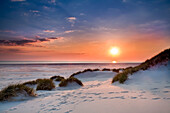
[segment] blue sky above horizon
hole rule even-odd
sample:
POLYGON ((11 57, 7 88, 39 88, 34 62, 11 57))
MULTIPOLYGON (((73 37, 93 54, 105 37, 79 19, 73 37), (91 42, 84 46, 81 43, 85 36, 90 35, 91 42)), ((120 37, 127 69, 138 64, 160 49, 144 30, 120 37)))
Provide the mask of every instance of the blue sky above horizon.
MULTIPOLYGON (((83 58, 78 60, 88 60, 92 55, 92 53, 89 54, 83 46, 81 50, 81 45, 85 45, 90 43, 94 43, 90 47, 94 45, 100 45, 105 39, 106 48, 113 45, 119 46, 120 40, 127 40, 123 47, 131 42, 145 40, 155 40, 158 42, 162 43, 162 45, 155 45, 152 49, 154 53, 166 48, 170 42, 170 0, 102 0, 0 0, 0 49, 4 51, 0 54, 9 53, 5 55, 9 57, 10 52, 14 52, 24 53, 24 56, 30 56, 25 54, 27 51, 28 53, 32 52, 24 47, 28 47, 36 43, 34 46, 35 49, 44 46, 43 44, 36 44, 42 42, 48 42, 48 44, 45 44, 46 48, 40 50, 45 51, 52 51, 53 46, 55 48, 55 52, 60 56, 67 55, 81 57, 83 58), (86 55, 89 57, 85 59, 82 55, 86 55), (80 51, 75 49, 80 47, 80 51), (114 42, 108 45, 112 40, 114 42), (69 47, 70 51, 67 51, 69 47), (76 48, 74 46, 77 44, 76 48)), ((101 57, 96 60, 107 60, 106 56, 103 58, 101 57)), ((40 57, 35 55, 33 59, 40 57)), ((15 59, 16 61, 18 56, 17 54, 15 59)), ((5 56, 1 59, 5 60, 5 56)), ((47 59, 45 57, 40 60, 47 59)), ((23 60, 31 60, 27 58, 23 60)), ((66 58, 60 60, 68 60, 66 58)), ((96 59, 95 57, 90 60, 96 59)), ((10 57, 7 59, 11 59, 10 57)))

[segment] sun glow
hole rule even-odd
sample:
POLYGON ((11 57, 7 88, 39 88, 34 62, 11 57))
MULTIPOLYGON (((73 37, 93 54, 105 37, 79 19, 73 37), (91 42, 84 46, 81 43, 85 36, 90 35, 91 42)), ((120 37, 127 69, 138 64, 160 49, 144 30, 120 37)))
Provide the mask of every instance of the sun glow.
POLYGON ((117 63, 117 61, 112 61, 112 63, 117 63))
POLYGON ((119 53, 119 49, 117 47, 113 47, 112 49, 111 47, 110 54, 114 55, 118 55, 119 53))

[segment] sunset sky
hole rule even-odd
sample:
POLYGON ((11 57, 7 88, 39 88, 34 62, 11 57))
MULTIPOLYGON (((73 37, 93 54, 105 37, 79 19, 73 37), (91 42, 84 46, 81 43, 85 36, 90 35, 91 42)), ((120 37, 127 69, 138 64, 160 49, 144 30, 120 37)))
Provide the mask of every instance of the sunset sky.
POLYGON ((104 61, 109 62, 113 61, 122 62, 141 62, 170 47, 170 0, 0 0, 0 61, 104 61), (113 55, 109 52, 113 46, 119 48, 119 54, 113 55))

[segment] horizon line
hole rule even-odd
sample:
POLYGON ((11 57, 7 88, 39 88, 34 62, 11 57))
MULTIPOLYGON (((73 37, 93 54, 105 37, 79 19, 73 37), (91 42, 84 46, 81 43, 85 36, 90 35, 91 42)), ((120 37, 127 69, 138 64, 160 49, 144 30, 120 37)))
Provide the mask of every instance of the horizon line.
POLYGON ((130 61, 122 62, 112 63, 112 61, 0 61, 0 65, 5 64, 72 64, 70 63, 77 64, 83 64, 81 63, 87 64, 85 63, 89 64, 87 63, 91 64, 96 63, 102 63, 100 64, 105 63, 117 64, 122 63, 142 63, 140 62, 136 62, 130 61))

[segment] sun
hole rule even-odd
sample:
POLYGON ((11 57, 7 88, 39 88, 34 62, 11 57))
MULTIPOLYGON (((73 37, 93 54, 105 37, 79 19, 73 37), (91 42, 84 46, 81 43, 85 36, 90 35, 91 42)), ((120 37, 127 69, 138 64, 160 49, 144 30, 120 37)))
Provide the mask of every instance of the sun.
POLYGON ((112 61, 112 63, 117 63, 117 61, 112 61))
POLYGON ((112 49, 111 47, 110 54, 114 55, 118 55, 119 51, 120 50, 116 47, 113 47, 112 49))

